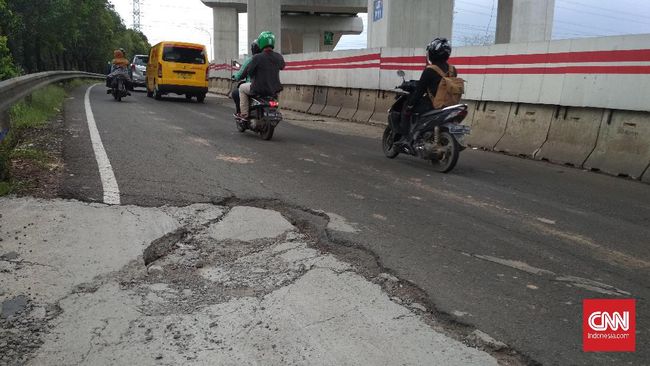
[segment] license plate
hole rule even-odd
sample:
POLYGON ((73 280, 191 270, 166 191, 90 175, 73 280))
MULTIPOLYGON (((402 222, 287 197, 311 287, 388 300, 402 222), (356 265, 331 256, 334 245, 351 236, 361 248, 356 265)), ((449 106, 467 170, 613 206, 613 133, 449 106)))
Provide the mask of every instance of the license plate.
POLYGON ((455 134, 465 134, 469 135, 471 131, 471 128, 468 126, 461 125, 457 125, 450 128, 450 133, 455 134))
POLYGON ((179 79, 191 79, 193 75, 194 74, 186 73, 176 73, 179 79))
POLYGON ((278 120, 282 119, 282 115, 280 112, 274 111, 270 111, 266 113, 267 118, 268 118, 272 120, 278 120))

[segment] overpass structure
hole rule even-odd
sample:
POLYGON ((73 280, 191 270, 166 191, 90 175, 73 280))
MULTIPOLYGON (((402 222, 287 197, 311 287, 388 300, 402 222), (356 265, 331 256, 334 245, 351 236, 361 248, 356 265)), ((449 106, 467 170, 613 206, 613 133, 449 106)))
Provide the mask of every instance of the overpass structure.
MULTIPOLYGON (((215 59, 238 59, 239 32, 238 13, 248 13, 248 43, 252 42, 261 31, 270 30, 277 34, 281 52, 285 54, 332 51, 342 36, 346 34, 362 34, 363 24, 357 13, 368 13, 368 48, 391 47, 416 48, 425 46, 434 35, 451 38, 454 14, 454 0, 327 0, 323 1, 307 0, 201 0, 205 5, 213 8, 215 59)), ((555 0, 498 0, 496 43, 511 43, 551 40, 555 0)))
POLYGON ((332 51, 342 36, 346 34, 360 34, 363 30, 363 23, 356 13, 367 12, 367 0, 333 0, 329 1, 281 0, 202 0, 205 5, 212 7, 214 20, 214 46, 216 58, 226 60, 239 58, 239 34, 238 13, 248 13, 248 43, 252 42, 261 31, 268 30, 272 31, 278 36, 277 41, 279 48, 283 54, 310 52, 332 51))

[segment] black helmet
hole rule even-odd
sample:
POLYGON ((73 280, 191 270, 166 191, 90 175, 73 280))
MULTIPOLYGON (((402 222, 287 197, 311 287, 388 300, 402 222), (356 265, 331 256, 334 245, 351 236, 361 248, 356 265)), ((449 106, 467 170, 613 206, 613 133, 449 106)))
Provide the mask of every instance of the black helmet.
POLYGON ((449 59, 452 50, 450 42, 445 38, 435 38, 426 48, 428 58, 430 62, 441 61, 439 60, 445 61, 449 59))
POLYGON ((257 54, 261 52, 261 50, 257 42, 258 41, 255 41, 251 43, 251 54, 253 55, 257 54))

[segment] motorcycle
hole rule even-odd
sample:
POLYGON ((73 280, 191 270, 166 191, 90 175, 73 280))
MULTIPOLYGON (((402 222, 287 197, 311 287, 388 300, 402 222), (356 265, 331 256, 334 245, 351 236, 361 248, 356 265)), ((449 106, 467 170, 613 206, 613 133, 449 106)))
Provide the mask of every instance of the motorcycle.
POLYGON ((402 137, 399 135, 402 110, 405 106, 410 94, 416 90, 419 80, 406 81, 404 72, 400 70, 396 73, 403 79, 402 84, 396 88, 398 92, 395 102, 389 110, 388 125, 383 133, 382 146, 385 156, 391 159, 397 157, 401 152, 430 161, 436 170, 443 173, 448 173, 456 166, 460 152, 465 149, 464 137, 470 133, 470 127, 460 124, 468 114, 468 105, 460 104, 437 110, 433 110, 422 114, 414 114, 408 137, 409 144, 400 144, 394 143, 402 137))
POLYGON ((128 88, 129 82, 128 71, 122 68, 115 68, 109 75, 108 77, 110 81, 110 89, 108 92, 113 96, 116 101, 121 102, 122 98, 123 98, 129 95, 128 88))
POLYGON ((276 97, 267 97, 251 96, 250 108, 249 109, 248 120, 241 118, 234 114, 237 130, 242 133, 248 130, 259 133, 262 139, 267 141, 272 139, 276 127, 282 120, 282 114, 278 111, 279 103, 276 97))

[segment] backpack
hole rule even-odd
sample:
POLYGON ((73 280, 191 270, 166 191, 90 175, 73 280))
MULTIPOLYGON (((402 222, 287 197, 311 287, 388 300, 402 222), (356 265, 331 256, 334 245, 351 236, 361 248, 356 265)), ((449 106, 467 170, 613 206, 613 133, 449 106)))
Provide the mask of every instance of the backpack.
POLYGON ((427 93, 432 102, 434 109, 439 109, 450 106, 455 105, 460 103, 465 88, 464 86, 465 80, 455 76, 456 72, 455 66, 449 65, 449 71, 445 74, 438 66, 432 65, 428 65, 427 68, 431 68, 442 77, 435 95, 432 95, 431 90, 427 90, 427 93))

